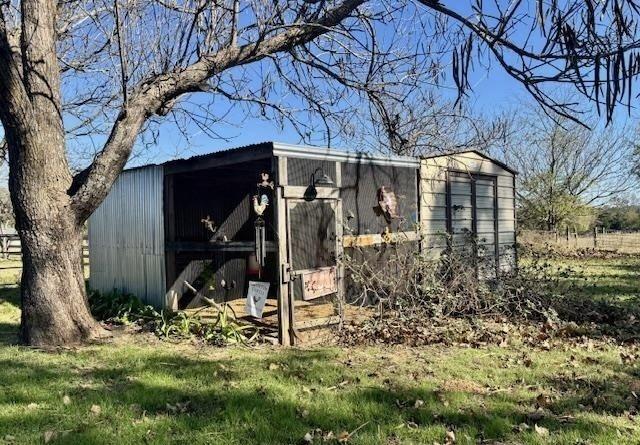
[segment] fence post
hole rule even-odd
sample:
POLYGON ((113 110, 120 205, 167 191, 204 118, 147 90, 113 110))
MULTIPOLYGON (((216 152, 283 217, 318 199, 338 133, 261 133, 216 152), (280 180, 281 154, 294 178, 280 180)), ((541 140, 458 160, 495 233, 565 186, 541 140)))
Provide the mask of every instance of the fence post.
POLYGON ((598 232, 597 226, 595 226, 593 231, 594 239, 593 244, 594 242, 594 248, 597 248, 598 232))

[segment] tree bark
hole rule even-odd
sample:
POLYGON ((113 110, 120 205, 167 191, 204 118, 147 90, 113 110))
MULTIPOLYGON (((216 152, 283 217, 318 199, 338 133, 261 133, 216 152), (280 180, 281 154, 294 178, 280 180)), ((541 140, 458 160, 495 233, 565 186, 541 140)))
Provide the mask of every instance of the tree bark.
POLYGON ((67 190, 72 180, 64 152, 64 138, 59 135, 57 127, 43 125, 43 120, 39 120, 38 133, 29 131, 17 139, 13 131, 8 131, 10 176, 9 183, 16 221, 16 228, 21 240, 23 268, 21 283, 22 320, 21 327, 21 341, 36 346, 51 346, 77 344, 105 335, 106 331, 92 317, 89 309, 84 280, 82 257, 83 225, 69 209, 71 200, 67 190))
POLYGON ((51 229, 37 224, 27 229, 23 227, 19 230, 22 242, 23 266, 21 285, 22 310, 21 339, 24 343, 37 346, 49 346, 77 344, 104 336, 106 332, 91 316, 87 300, 82 263, 82 246, 83 234, 81 229, 72 227, 51 229))

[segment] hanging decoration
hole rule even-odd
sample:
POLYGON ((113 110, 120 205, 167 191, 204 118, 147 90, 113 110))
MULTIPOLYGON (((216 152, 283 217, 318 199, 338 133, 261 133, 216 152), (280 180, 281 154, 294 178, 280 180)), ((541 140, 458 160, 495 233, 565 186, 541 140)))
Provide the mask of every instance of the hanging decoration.
POLYGON ((379 206, 388 224, 394 219, 399 219, 398 208, 398 202, 395 193, 391 187, 387 186, 383 186, 378 189, 377 194, 377 198, 379 206))
POLYGON ((264 267, 266 258, 265 222, 262 217, 258 217, 255 221, 255 256, 260 268, 264 267))
POLYGON ((215 223, 210 217, 211 216, 207 215, 206 218, 200 219, 203 224, 206 230, 214 234, 217 232, 218 228, 215 223))
POLYGON ((253 209, 257 216, 261 217, 269 204, 268 196, 264 194, 259 196, 254 194, 253 199, 253 209))
POLYGON ((266 171, 261 171, 259 177, 256 193, 252 199, 254 212, 257 216, 254 222, 255 232, 255 257, 260 268, 264 267, 266 259, 266 232, 265 228, 266 224, 263 215, 270 203, 269 197, 274 189, 274 183, 270 178, 270 173, 266 171))

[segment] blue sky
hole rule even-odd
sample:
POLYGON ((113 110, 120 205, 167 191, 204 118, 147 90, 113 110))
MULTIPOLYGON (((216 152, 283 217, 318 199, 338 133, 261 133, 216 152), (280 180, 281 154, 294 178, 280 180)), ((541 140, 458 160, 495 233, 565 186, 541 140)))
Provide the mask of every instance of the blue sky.
MULTIPOLYGON (((157 146, 143 152, 138 156, 131 160, 130 165, 137 165, 147 163, 157 163, 172 159, 188 157, 209 152, 265 141, 276 141, 290 143, 301 143, 300 136, 288 125, 283 129, 269 120, 247 117, 239 106, 227 117, 231 124, 219 123, 215 128, 218 133, 230 139, 228 141, 211 138, 196 128, 192 129, 188 143, 172 124, 161 125, 157 146)), ((500 69, 493 69, 487 71, 478 70, 472 82, 473 89, 465 100, 470 109, 487 116, 492 116, 517 107, 527 95, 522 86, 512 79, 500 69)), ((334 144, 337 148, 356 151, 357 147, 350 146, 348 141, 339 141, 334 144)))

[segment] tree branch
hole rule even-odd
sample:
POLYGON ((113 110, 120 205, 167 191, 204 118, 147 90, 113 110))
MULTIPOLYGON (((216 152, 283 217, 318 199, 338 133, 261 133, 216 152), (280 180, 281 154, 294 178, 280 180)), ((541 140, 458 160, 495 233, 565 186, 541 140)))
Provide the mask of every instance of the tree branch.
POLYGON ((295 24, 280 33, 266 39, 262 37, 251 43, 240 46, 228 46, 212 54, 204 55, 196 62, 185 68, 178 68, 168 73, 161 74, 143 82, 131 92, 128 103, 124 105, 113 126, 109 137, 102 150, 88 168, 76 175, 69 192, 72 197, 72 207, 79 223, 84 222, 106 196, 113 183, 124 167, 129 157, 138 133, 147 119, 154 114, 167 112, 166 106, 177 99, 183 94, 206 90, 205 85, 208 79, 228 69, 258 61, 272 54, 288 51, 295 47, 309 42, 321 35, 329 32, 357 9, 365 0, 345 0, 341 3, 323 14, 316 22, 295 24))

